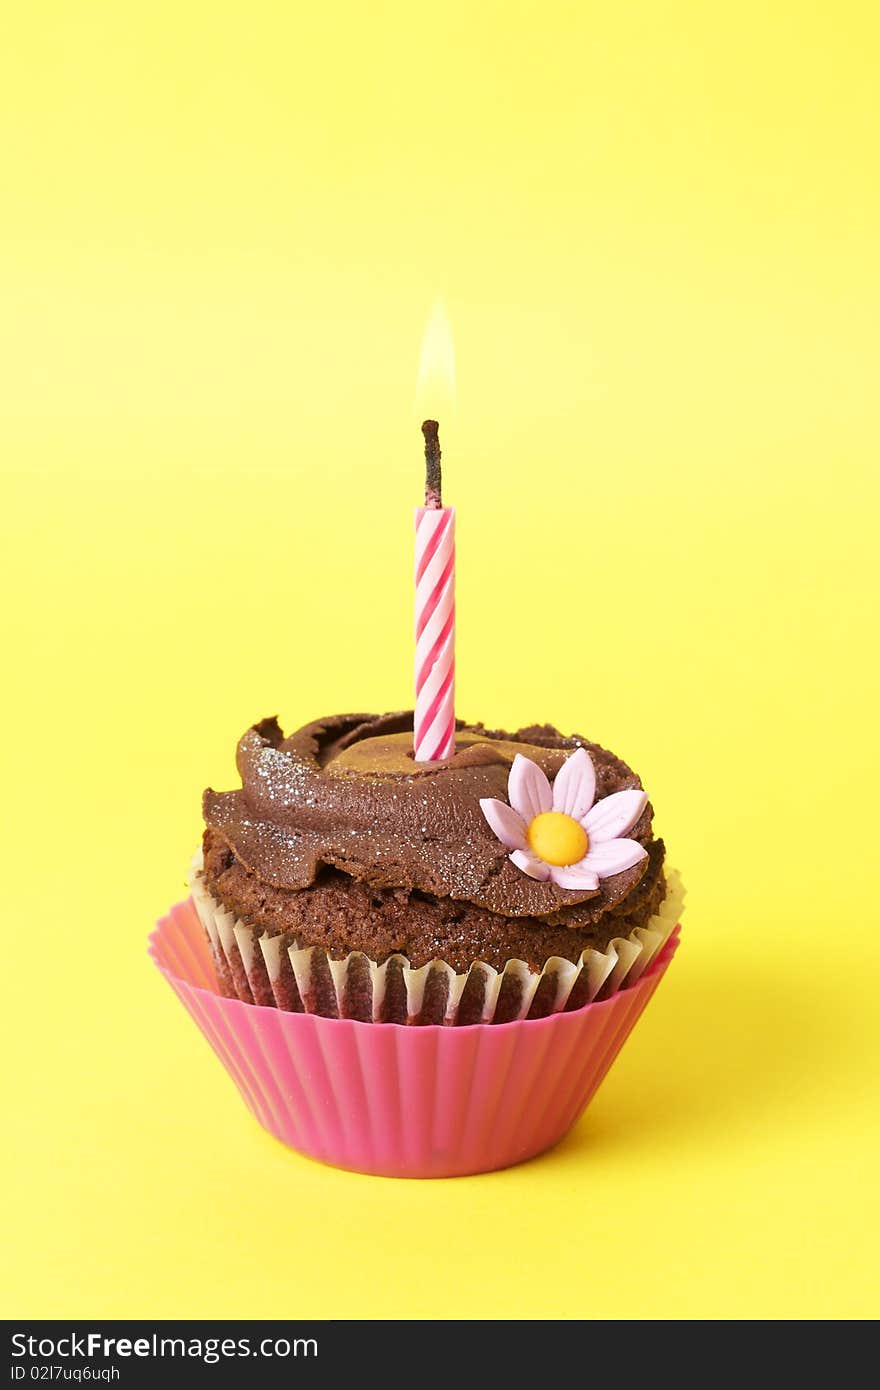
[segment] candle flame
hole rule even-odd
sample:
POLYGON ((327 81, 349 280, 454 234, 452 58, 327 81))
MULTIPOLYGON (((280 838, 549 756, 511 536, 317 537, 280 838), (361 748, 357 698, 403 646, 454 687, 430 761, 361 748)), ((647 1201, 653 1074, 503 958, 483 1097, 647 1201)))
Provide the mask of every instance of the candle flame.
POLYGON ((442 427, 451 423, 454 417, 456 400, 455 355, 451 328, 443 299, 436 299, 428 316, 421 347, 415 399, 416 412, 420 421, 427 418, 438 420, 442 427))

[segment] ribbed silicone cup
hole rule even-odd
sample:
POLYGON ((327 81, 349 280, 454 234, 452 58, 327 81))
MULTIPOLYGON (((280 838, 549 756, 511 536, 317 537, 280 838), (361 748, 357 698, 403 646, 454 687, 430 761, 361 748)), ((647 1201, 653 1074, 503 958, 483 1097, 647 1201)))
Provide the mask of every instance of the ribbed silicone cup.
POLYGON ((639 982, 602 1001, 540 1019, 453 1027, 366 1023, 251 1005, 219 995, 208 945, 191 899, 173 907, 150 938, 150 955, 223 1063, 258 1122, 285 1144, 319 1161, 363 1173, 399 1177, 447 1177, 490 1171, 522 1162, 553 1146, 567 1133, 592 1098, 663 976, 678 944, 678 927, 639 982))

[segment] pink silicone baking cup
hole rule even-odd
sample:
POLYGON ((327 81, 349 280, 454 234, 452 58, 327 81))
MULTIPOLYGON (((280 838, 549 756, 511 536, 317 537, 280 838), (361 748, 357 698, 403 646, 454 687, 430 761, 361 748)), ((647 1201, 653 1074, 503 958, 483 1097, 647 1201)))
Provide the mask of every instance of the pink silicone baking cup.
POLYGON ((678 944, 678 926, 639 982, 602 1001, 539 1019, 455 1027, 415 1026, 336 1019, 245 1003, 220 995, 206 938, 191 899, 175 905, 150 937, 150 955, 234 1080, 248 1108, 263 1127, 288 1146, 321 1162, 363 1173, 399 1177, 449 1177, 491 1171, 524 1161, 552 1147, 568 1132, 595 1093, 664 974, 678 944))

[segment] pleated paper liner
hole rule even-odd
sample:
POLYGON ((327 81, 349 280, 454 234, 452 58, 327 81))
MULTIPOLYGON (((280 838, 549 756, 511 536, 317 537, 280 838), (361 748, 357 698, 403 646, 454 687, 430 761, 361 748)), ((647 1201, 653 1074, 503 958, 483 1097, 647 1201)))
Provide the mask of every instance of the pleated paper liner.
POLYGON ((396 954, 380 965, 357 950, 341 960, 332 960, 322 948, 285 945, 284 937, 249 927, 220 904, 205 887, 200 854, 195 857, 190 882, 193 900, 210 942, 222 993, 245 1002, 337 1018, 351 1018, 366 1022, 461 1025, 480 1022, 497 1024, 571 1010, 611 995, 624 986, 635 984, 664 946, 681 915, 684 892, 678 873, 667 873, 667 894, 656 915, 625 937, 612 940, 605 951, 587 949, 576 963, 552 956, 538 973, 521 960, 510 960, 500 972, 484 962, 474 962, 467 973, 458 973, 438 959, 414 970, 405 956, 396 954))
POLYGON ((551 1147, 569 1130, 597 1089, 664 974, 678 944, 677 926, 634 981, 631 976, 607 998, 533 1019, 455 1027, 411 1027, 324 1016, 240 1001, 220 994, 211 950, 191 899, 170 910, 150 939, 151 956, 222 1062, 257 1121, 282 1142, 315 1159, 360 1172, 401 1177, 443 1177, 485 1172, 523 1161, 551 1147))

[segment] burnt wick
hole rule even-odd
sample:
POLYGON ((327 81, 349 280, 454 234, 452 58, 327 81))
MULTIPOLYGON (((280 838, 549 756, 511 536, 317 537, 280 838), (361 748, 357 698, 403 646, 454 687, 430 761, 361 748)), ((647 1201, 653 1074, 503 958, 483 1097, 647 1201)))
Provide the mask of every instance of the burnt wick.
POLYGON ((425 492, 425 506, 430 509, 442 508, 441 451, 439 441, 439 423, 434 420, 425 420, 421 427, 425 442, 426 477, 425 492))

